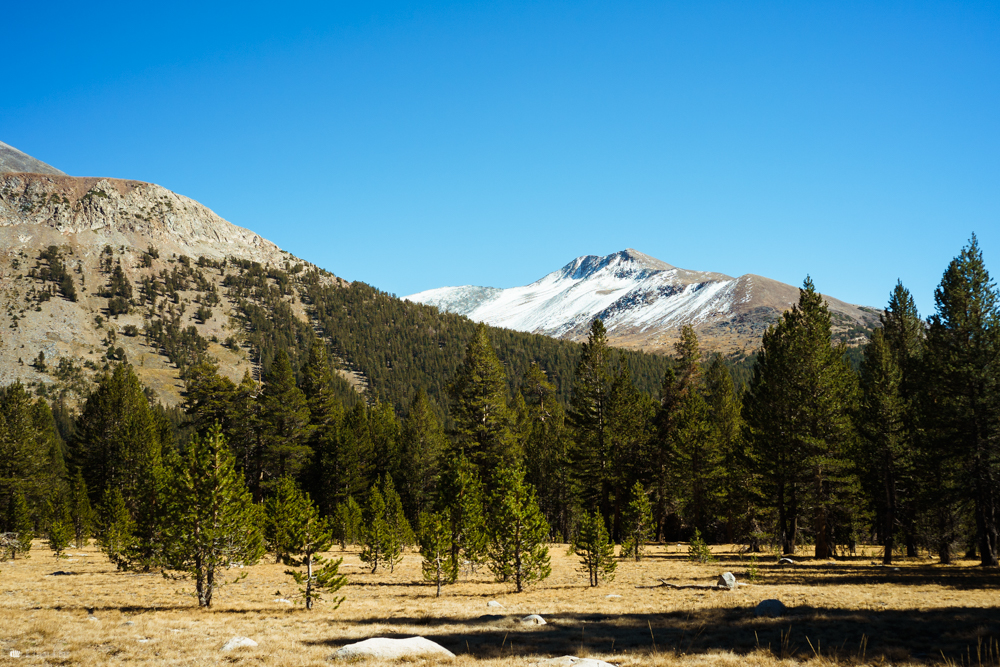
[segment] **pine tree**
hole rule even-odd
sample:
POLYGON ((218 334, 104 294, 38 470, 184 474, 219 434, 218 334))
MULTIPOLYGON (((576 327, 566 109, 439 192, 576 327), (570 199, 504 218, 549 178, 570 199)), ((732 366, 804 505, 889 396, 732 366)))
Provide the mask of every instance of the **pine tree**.
POLYGON ((0 503, 0 507, 7 507, 18 493, 23 494, 29 506, 37 506, 54 488, 60 480, 53 479, 49 454, 52 444, 36 418, 36 403, 21 382, 17 381, 0 389, 0 503))
POLYGON ((452 534, 449 526, 447 514, 426 512, 421 515, 419 542, 422 559, 422 572, 424 579, 436 584, 436 596, 440 597, 442 586, 453 583, 458 577, 458 564, 453 557, 452 548, 452 534))
POLYGON ((829 310, 808 277, 800 291, 799 303, 784 314, 778 324, 765 333, 745 404, 746 420, 757 461, 778 515, 778 532, 784 553, 794 553, 799 530, 798 521, 805 508, 812 511, 816 558, 829 557, 836 529, 849 530, 858 493, 847 455, 853 432, 850 416, 855 402, 856 382, 840 348, 831 346, 831 322, 829 310))
MULTIPOLYGON (((282 506, 289 516, 284 529, 283 560, 286 564, 296 567, 305 567, 305 572, 298 570, 286 570, 286 574, 290 575, 300 587, 300 594, 306 609, 312 609, 315 602, 322 600, 323 593, 334 594, 346 584, 346 577, 338 572, 343 559, 325 560, 317 554, 327 551, 334 542, 333 532, 325 519, 321 518, 317 508, 312 502, 308 494, 302 492, 286 477, 279 485, 279 493, 283 499, 282 506)), ((345 598, 339 597, 331 600, 334 609, 338 608, 345 598)))
POLYGON ((10 525, 16 535, 17 546, 12 553, 12 558, 16 558, 18 552, 26 558, 30 557, 29 553, 35 536, 34 526, 28 505, 22 490, 16 489, 11 500, 10 525))
POLYGON ((93 529, 94 513, 91 507, 85 482, 81 473, 78 469, 71 486, 71 509, 70 509, 75 545, 78 549, 85 547, 91 535, 93 529))
POLYGON ((264 441, 265 451, 260 452, 260 459, 257 463, 261 481, 269 478, 276 480, 286 475, 295 476, 313 453, 308 444, 309 428, 309 412, 305 396, 295 383, 295 379, 286 351, 281 348, 275 358, 266 377, 260 400, 264 430, 264 441))
POLYGON ((306 398, 310 416, 310 437, 308 443, 313 452, 312 464, 307 472, 308 486, 312 491, 312 496, 323 514, 332 515, 337 504, 343 475, 342 449, 345 414, 343 405, 335 395, 333 373, 330 367, 325 348, 322 344, 314 343, 310 349, 307 363, 303 370, 302 390, 306 398))
POLYGON ((710 362, 706 377, 706 398, 713 448, 719 457, 718 488, 719 513, 724 527, 724 542, 733 543, 737 538, 749 540, 752 552, 760 549, 755 509, 756 487, 750 453, 743 435, 742 401, 736 390, 732 376, 721 355, 715 354, 710 362))
POLYGON ((621 552, 622 557, 632 557, 637 563, 641 558, 646 544, 651 537, 654 529, 654 521, 652 509, 646 491, 640 482, 635 482, 631 490, 631 496, 629 504, 625 510, 623 522, 623 540, 621 552))
POLYGON ((476 468, 461 452, 452 455, 449 459, 439 487, 438 502, 438 510, 445 515, 451 535, 452 560, 457 564, 466 562, 473 566, 482 561, 486 548, 486 538, 484 504, 484 490, 476 468))
POLYGON ((896 356, 889 347, 883 329, 876 329, 866 347, 861 369, 861 396, 859 416, 859 431, 862 436, 862 467, 877 499, 882 521, 881 532, 884 547, 883 564, 891 564, 897 520, 897 484, 900 464, 907 455, 906 405, 902 395, 902 374, 896 356))
POLYGON ((928 389, 936 409, 928 412, 929 424, 936 446, 949 458, 960 465, 965 478, 961 488, 973 503, 978 547, 982 566, 998 566, 998 532, 1000 528, 1000 425, 996 416, 1000 411, 1000 377, 996 372, 1000 359, 1000 315, 997 291, 985 266, 977 240, 974 234, 969 243, 950 264, 935 292, 936 313, 930 317, 926 343, 926 377, 930 379, 928 389))
POLYGON ((48 526, 46 542, 57 558, 61 558, 65 550, 69 545, 73 536, 73 527, 68 508, 62 500, 58 499, 55 503, 47 503, 48 526))
POLYGON ((417 392, 403 426, 402 435, 402 461, 400 492, 407 515, 415 523, 422 514, 430 509, 437 491, 442 459, 448 444, 444 431, 425 392, 421 389, 417 392))
POLYGON ((98 542, 102 550, 113 564, 120 570, 128 569, 129 555, 135 546, 135 524, 129 512, 123 495, 120 489, 111 488, 106 495, 100 509, 100 531, 98 537, 98 542))
POLYGON ((645 466, 650 459, 651 427, 656 405, 649 396, 638 391, 633 384, 630 366, 626 359, 613 381, 608 402, 608 432, 606 440, 610 465, 607 469, 609 494, 608 503, 610 514, 602 517, 613 538, 620 538, 622 534, 622 514, 628 501, 629 488, 633 482, 646 474, 645 466))
POLYGON ((617 564, 614 555, 614 543, 609 541, 608 534, 603 518, 597 513, 591 513, 585 512, 582 516, 577 535, 573 543, 574 550, 580 556, 583 569, 589 576, 589 586, 594 587, 598 586, 600 578, 612 582, 617 564))
POLYGON ((534 489, 524 482, 524 472, 522 468, 503 467, 496 472, 494 489, 490 497, 490 511, 486 521, 488 539, 486 556, 488 565, 498 581, 513 580, 516 592, 522 592, 526 585, 546 578, 551 574, 550 560, 546 543, 549 527, 537 505, 534 489))
POLYGON ((587 342, 583 344, 582 353, 574 376, 573 393, 569 415, 576 434, 576 448, 574 466, 578 479, 577 483, 584 506, 598 510, 603 517, 610 518, 612 514, 611 502, 614 464, 609 439, 609 410, 613 378, 611 370, 612 353, 608 345, 605 327, 600 319, 595 319, 592 324, 587 342))
POLYGON ((279 479, 275 485, 273 493, 265 502, 265 510, 264 532, 265 542, 269 550, 275 554, 275 563, 285 562, 289 553, 295 538, 293 534, 298 524, 299 516, 305 512, 302 494, 295 482, 289 477, 285 476, 279 479))
POLYGON ((204 438, 193 437, 184 457, 173 473, 167 527, 167 550, 163 557, 166 569, 187 573, 195 579, 197 598, 201 607, 211 607, 215 591, 223 583, 218 579, 222 569, 237 565, 254 565, 264 553, 260 513, 235 466, 235 461, 218 426, 214 426, 204 438))
POLYGON ((335 510, 334 517, 338 539, 342 550, 346 548, 346 544, 358 544, 363 538, 363 511, 351 495, 346 501, 337 505, 335 510))
POLYGON ((503 463, 515 460, 517 456, 514 438, 510 429, 512 417, 507 402, 507 378, 502 364, 498 358, 491 342, 485 325, 479 324, 467 348, 465 359, 449 389, 452 400, 451 410, 455 425, 456 444, 475 465, 479 466, 485 477, 490 477, 494 469, 503 463))
POLYGON ((110 372, 99 377, 97 387, 87 399, 77 424, 74 459, 80 462, 87 487, 93 498, 103 498, 108 489, 119 489, 133 517, 137 518, 139 507, 147 490, 150 477, 160 465, 161 445, 155 419, 141 384, 130 365, 121 363, 110 372))
POLYGON ((403 514, 401 502, 390 477, 385 475, 378 487, 373 488, 370 496, 364 533, 364 547, 359 557, 362 561, 372 566, 372 573, 376 572, 379 565, 389 568, 391 573, 402 558, 403 546, 412 532, 403 514))
POLYGON ((539 505, 553 529, 564 541, 569 541, 577 512, 577 493, 572 463, 573 441, 563 405, 556 399, 556 389, 538 364, 532 364, 522 380, 519 396, 522 404, 518 420, 525 456, 526 480, 539 491, 539 505))
POLYGON ((907 440, 904 446, 907 456, 897 461, 895 490, 898 521, 902 531, 908 557, 917 557, 917 522, 921 511, 919 506, 922 502, 922 490, 928 490, 927 475, 921 473, 921 467, 928 468, 920 455, 920 395, 926 381, 921 378, 921 359, 923 352, 925 333, 925 323, 921 320, 914 301, 908 290, 899 281, 891 294, 887 308, 880 317, 886 343, 895 356, 900 370, 900 395, 905 404, 904 422, 907 440))

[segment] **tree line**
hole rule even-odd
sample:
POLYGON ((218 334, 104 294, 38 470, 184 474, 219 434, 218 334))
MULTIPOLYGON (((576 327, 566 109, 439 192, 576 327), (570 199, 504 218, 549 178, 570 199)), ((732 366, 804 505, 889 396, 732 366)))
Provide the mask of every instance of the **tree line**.
POLYGON ((1000 322, 996 292, 975 237, 949 265, 935 293, 936 312, 924 321, 905 287, 898 283, 855 371, 842 344, 831 343, 831 313, 807 277, 797 304, 766 332, 746 386, 734 381, 732 363, 702 354, 694 330, 686 326, 655 394, 636 386, 629 356, 609 347, 603 322, 595 320, 577 361, 565 402, 543 366, 533 362, 513 381, 487 326, 474 327, 461 364, 442 386, 440 403, 419 388, 404 411, 378 400, 345 402, 324 345, 312 344, 297 375, 282 348, 260 383, 247 375, 237 384, 203 361, 188 371, 184 407, 193 436, 181 438, 166 412, 151 404, 129 365, 120 363, 102 376, 73 421, 72 436, 63 441, 48 405, 14 384, 0 392, 0 500, 6 508, 5 530, 84 540, 93 532, 118 567, 194 573, 200 602, 209 606, 219 567, 258 560, 267 550, 296 569, 309 605, 323 587, 338 588, 337 562, 318 558, 333 544, 358 544, 372 571, 395 568, 406 545, 420 546, 425 576, 440 587, 458 578, 461 569, 485 568, 519 590, 549 573, 547 541, 569 542, 577 548, 593 583, 614 573, 609 545, 621 543, 621 557, 640 559, 648 541, 687 539, 734 543, 791 554, 808 544, 817 558, 850 552, 858 540, 884 545, 884 561, 925 548, 947 563, 960 553, 997 565, 998 476, 1000 472, 1000 322), (224 522, 192 530, 212 504, 232 506, 224 522), (208 546, 189 543, 190 534, 203 536, 208 546))

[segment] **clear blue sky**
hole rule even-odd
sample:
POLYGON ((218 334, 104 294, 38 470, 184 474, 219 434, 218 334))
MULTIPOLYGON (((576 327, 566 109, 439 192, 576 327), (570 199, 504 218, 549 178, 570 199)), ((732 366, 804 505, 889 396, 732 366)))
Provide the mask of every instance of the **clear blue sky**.
POLYGON ((73 175, 122 177, 155 182, 202 202, 221 215, 348 279, 361 280, 400 295, 443 285, 476 284, 502 287, 528 283, 581 254, 606 254, 629 246, 684 268, 764 275, 796 285, 810 272, 820 290, 851 302, 881 306, 900 277, 928 315, 942 271, 975 231, 994 275, 1000 275, 1000 4, 971 2, 695 3, 693 2, 244 3, 223 9, 209 3, 8 3, 3 9, 3 80, 0 89, 0 139, 73 175))

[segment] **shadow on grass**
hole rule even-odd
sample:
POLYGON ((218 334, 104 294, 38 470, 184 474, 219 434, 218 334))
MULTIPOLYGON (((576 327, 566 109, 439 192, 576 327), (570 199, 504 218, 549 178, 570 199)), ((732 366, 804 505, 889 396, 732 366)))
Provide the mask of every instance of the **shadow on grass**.
MULTIPOLYGON (((978 645, 983 664, 987 664, 986 647, 992 647, 992 664, 1000 664, 997 642, 1000 637, 1000 608, 945 608, 930 610, 846 610, 806 607, 791 608, 783 618, 756 618, 752 608, 713 609, 663 614, 546 614, 546 626, 528 626, 518 623, 520 615, 484 616, 472 619, 420 617, 375 617, 350 621, 331 619, 331 625, 410 625, 420 629, 415 633, 439 643, 457 654, 467 653, 481 659, 513 655, 540 655, 638 653, 669 651, 688 654, 728 651, 743 655, 762 649, 784 657, 808 658, 818 654, 843 659, 938 662, 944 659, 975 662, 978 645), (456 632, 455 625, 466 627, 456 632)), ((320 642, 308 643, 335 648, 358 639, 333 635, 320 642)), ((402 638, 413 634, 390 633, 379 636, 402 638)))

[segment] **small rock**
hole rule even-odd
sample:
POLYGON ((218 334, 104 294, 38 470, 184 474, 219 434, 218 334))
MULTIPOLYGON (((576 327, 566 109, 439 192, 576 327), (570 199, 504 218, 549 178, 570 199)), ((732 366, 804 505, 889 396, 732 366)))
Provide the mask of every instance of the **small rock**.
POLYGON ((717 585, 721 588, 725 588, 729 590, 734 590, 737 586, 737 582, 735 576, 730 572, 725 572, 718 577, 717 585))
POLYGON ((613 664, 600 660, 588 658, 580 658, 569 655, 541 660, 537 663, 538 667, 616 667, 613 664))
POLYGON ((99 619, 96 617, 92 615, 88 616, 87 620, 91 622, 99 622, 99 619))
POLYGON ((282 598, 277 598, 273 601, 275 602, 287 604, 293 604, 290 600, 282 598))
POLYGON ((149 639, 151 638, 147 638, 143 637, 143 638, 138 639, 138 643, 147 643, 153 640, 149 639))
POLYGON ((772 617, 779 617, 785 614, 786 608, 782 602, 776 599, 768 599, 760 602, 755 609, 755 615, 759 617, 763 616, 772 617))
POLYGON ((487 607, 496 608, 503 608, 503 605, 502 605, 498 602, 494 600, 491 600, 487 602, 487 607))
POLYGON ((333 658, 353 660, 370 657, 385 659, 391 659, 416 656, 456 657, 453 653, 436 643, 423 637, 416 636, 404 639, 372 638, 342 647, 334 654, 333 658))
POLYGON ((223 651, 229 651, 237 648, 252 647, 258 646, 257 642, 246 637, 236 636, 225 643, 221 649, 223 651))
POLYGON ((611 599, 618 599, 622 598, 622 596, 617 594, 610 594, 605 596, 606 598, 611 599))
POLYGON ((523 624, 546 625, 546 621, 539 615, 534 614, 523 617, 520 622, 523 624))
POLYGON ((899 572, 900 570, 900 568, 898 567, 893 567, 892 570, 894 572, 899 572))
POLYGON ((12 658, 19 658, 22 656, 21 655, 20 651, 16 650, 11 650, 9 653, 9 657, 12 658))
POLYGON ((779 564, 782 565, 793 565, 796 563, 790 558, 784 557, 779 560, 779 564))

